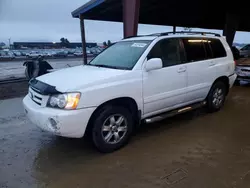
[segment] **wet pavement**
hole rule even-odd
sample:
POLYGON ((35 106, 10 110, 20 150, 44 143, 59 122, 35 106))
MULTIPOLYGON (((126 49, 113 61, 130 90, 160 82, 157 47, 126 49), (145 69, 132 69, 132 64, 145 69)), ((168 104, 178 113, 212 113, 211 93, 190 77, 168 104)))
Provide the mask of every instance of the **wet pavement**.
MULTIPOLYGON (((0 62, 0 80, 3 80, 13 78, 24 78, 25 76, 25 66, 23 66, 23 63, 27 60, 22 60, 18 61, 12 61, 0 62)), ((69 58, 57 59, 53 59, 45 60, 55 69, 60 69, 75 66, 82 65, 83 63, 83 62, 82 58, 76 57, 78 58, 69 58)), ((91 58, 87 59, 90 60, 91 60, 91 58)))
POLYGON ((22 188, 33 187, 50 187, 55 188, 72 187, 80 187, 99 188, 114 187, 151 188, 155 187, 196 188, 216 188, 233 187, 246 188, 250 186, 250 88, 246 86, 233 87, 223 109, 217 113, 210 114, 201 109, 153 124, 146 125, 133 137, 128 145, 120 150, 110 154, 100 154, 89 143, 82 139, 70 139, 57 137, 42 131, 30 123, 24 115, 21 103, 21 98, 0 101, 0 187, 22 188))

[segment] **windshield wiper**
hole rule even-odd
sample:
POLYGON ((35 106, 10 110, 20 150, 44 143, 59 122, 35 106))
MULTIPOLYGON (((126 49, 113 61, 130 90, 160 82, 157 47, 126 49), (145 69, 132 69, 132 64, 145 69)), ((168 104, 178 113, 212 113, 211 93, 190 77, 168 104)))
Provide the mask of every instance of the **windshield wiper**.
POLYGON ((129 68, 123 67, 114 66, 101 64, 89 64, 87 65, 99 67, 106 68, 118 69, 129 70, 129 68))

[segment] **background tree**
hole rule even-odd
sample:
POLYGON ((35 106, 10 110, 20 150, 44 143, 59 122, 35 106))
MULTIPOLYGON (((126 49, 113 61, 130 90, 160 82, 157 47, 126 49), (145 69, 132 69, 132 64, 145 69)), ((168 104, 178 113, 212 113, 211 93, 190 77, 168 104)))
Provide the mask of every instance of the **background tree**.
POLYGON ((70 47, 70 43, 67 38, 62 38, 60 39, 61 43, 61 46, 64 47, 69 48, 70 47))
POLYGON ((107 43, 108 47, 109 46, 112 44, 110 40, 108 40, 107 43))

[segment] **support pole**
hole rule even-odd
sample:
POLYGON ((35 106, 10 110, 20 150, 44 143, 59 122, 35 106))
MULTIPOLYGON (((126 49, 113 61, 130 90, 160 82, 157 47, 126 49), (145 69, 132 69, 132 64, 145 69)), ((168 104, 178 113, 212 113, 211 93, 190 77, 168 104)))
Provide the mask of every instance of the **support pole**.
POLYGON ((80 24, 81 36, 82 44, 83 60, 83 64, 87 64, 87 60, 86 45, 85 31, 84 20, 82 13, 80 16, 80 24))
POLYGON ((175 35, 176 31, 176 26, 173 26, 173 32, 175 35))
POLYGON ((238 28, 239 22, 238 17, 235 15, 231 14, 227 14, 226 17, 226 21, 225 26, 223 32, 223 36, 226 36, 226 39, 230 47, 232 47, 235 35, 238 28))
POLYGON ((124 34, 124 38, 131 36, 136 36, 137 34, 139 18, 140 0, 123 0, 123 24, 124 34))

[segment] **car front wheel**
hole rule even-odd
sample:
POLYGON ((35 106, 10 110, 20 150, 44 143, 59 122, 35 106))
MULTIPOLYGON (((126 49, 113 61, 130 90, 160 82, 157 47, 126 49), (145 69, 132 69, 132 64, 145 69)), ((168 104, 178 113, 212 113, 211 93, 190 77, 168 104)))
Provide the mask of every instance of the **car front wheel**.
POLYGON ((132 132, 133 128, 133 121, 131 113, 126 108, 118 106, 115 106, 109 105, 100 110, 99 113, 93 123, 92 136, 92 137, 94 144, 99 151, 102 152, 106 153, 114 151, 120 148, 126 144, 127 144, 132 132))

